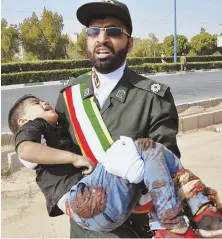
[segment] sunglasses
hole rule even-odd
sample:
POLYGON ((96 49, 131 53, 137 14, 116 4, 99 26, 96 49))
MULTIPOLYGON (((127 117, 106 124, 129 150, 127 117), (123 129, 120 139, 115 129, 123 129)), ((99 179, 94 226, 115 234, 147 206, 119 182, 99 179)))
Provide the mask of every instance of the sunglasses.
POLYGON ((106 32, 109 37, 120 37, 122 33, 128 36, 129 37, 131 37, 129 33, 127 33, 124 29, 116 27, 98 28, 100 27, 90 27, 86 29, 86 33, 88 37, 97 37, 99 35, 101 30, 107 31, 106 32))

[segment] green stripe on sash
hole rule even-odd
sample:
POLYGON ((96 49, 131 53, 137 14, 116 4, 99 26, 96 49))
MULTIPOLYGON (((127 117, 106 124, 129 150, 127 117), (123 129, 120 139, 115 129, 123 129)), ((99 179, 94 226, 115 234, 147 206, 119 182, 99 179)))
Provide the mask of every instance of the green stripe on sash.
MULTIPOLYGON (((109 142, 98 120, 91 103, 90 98, 87 98, 83 100, 83 105, 86 113, 90 122, 91 122, 92 126, 93 127, 98 138, 105 152, 108 148, 109 148, 111 144, 109 142)), ((83 98, 85 87, 85 83, 81 83, 80 86, 81 95, 83 98)))

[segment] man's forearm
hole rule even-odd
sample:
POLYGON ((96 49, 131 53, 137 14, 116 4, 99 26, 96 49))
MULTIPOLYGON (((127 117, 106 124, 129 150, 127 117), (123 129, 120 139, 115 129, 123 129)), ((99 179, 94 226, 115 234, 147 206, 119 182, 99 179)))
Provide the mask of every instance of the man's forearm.
POLYGON ((76 160, 78 159, 78 155, 74 154, 70 152, 52 148, 38 143, 27 141, 25 141, 19 145, 17 152, 18 152, 18 156, 22 159, 29 162, 40 164, 65 164, 72 163, 76 160))

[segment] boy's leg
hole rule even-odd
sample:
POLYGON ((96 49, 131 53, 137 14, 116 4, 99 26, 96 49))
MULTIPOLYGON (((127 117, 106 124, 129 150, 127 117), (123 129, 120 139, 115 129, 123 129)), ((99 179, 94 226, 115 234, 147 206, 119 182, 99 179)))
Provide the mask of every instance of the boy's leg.
POLYGON ((215 237, 222 236, 222 218, 221 205, 216 191, 211 189, 207 188, 200 179, 188 170, 182 169, 177 172, 174 177, 175 178, 178 190, 177 194, 184 202, 187 214, 189 218, 193 223, 192 227, 198 229, 200 235, 204 237, 215 237))
POLYGON ((192 226, 202 230, 200 235, 208 237, 210 236, 210 231, 212 231, 212 237, 218 235, 222 236, 222 215, 217 209, 218 207, 222 209, 222 205, 220 204, 218 196, 216 191, 211 189, 209 190, 198 177, 196 177, 193 173, 186 169, 183 169, 181 162, 175 155, 164 146, 162 145, 165 149, 164 153, 166 162, 170 172, 173 176, 175 183, 177 180, 177 184, 176 188, 180 190, 178 190, 177 194, 181 202, 185 200, 185 204, 184 208, 187 216, 189 216, 190 221, 194 222, 192 226), (211 206, 214 201, 215 208, 211 206))
MULTIPOLYGON (((167 237, 175 237, 176 234, 178 238, 179 237, 191 237, 196 238, 196 235, 189 229, 184 217, 181 214, 181 208, 180 203, 177 196, 174 188, 174 184, 165 160, 163 148, 158 145, 155 148, 154 144, 147 147, 149 145, 147 143, 149 139, 141 139, 136 141, 136 144, 145 164, 144 169, 144 181, 151 195, 152 200, 154 205, 156 218, 152 217, 153 220, 150 224, 152 230, 157 230, 156 236, 167 237), (169 230, 171 229, 177 229, 173 232, 169 230)), ((152 141, 149 142, 152 144, 152 141)))
POLYGON ((175 187, 180 189, 179 193, 177 193, 181 202, 184 201, 184 198, 187 197, 186 204, 188 209, 186 213, 192 221, 196 224, 196 228, 201 229, 201 235, 208 237, 211 235, 211 237, 216 235, 222 236, 222 213, 216 209, 218 208, 222 209, 222 205, 219 202, 219 200, 216 192, 212 190, 208 195, 203 194, 204 188, 206 189, 205 185, 201 182, 199 178, 192 174, 189 170, 183 169, 181 162, 175 155, 164 146, 162 144, 156 143, 157 147, 162 147, 164 150, 164 158, 171 175, 180 175, 179 181, 182 184, 179 184, 175 187), (210 203, 215 202, 214 205, 217 205, 217 207, 212 207, 210 203), (188 211, 191 213, 189 215, 188 211), (189 173, 190 175, 190 180, 189 177, 189 173))
MULTIPOLYGON (((160 144, 157 143, 159 146, 164 148, 164 154, 166 163, 172 177, 173 177, 174 183, 175 184, 176 179, 176 175, 180 175, 180 179, 181 178, 186 175, 182 175, 182 172, 188 174, 190 171, 183 168, 181 163, 180 159, 176 156, 164 146, 160 144)), ((187 201, 187 203, 191 212, 191 215, 195 215, 202 205, 204 205, 210 202, 209 198, 201 193, 201 190, 200 193, 192 194, 192 197, 189 198, 191 199, 187 201)), ((180 195, 182 194, 178 194, 178 191, 177 190, 177 194, 181 202, 185 199, 180 195)), ((195 184, 192 184, 193 189, 192 190, 193 193, 195 189, 195 184)), ((177 184, 176 189, 181 188, 181 187, 182 186, 177 184)), ((195 176, 192 174, 193 175, 191 179, 195 176)), ((181 189, 180 192, 183 192, 181 189)), ((194 178, 197 179, 197 178, 198 177, 194 178)))

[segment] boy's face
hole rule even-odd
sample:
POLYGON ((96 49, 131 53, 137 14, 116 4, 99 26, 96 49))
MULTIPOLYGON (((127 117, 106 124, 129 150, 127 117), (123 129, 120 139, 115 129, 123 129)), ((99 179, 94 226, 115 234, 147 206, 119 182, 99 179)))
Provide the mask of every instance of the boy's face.
POLYGON ((58 119, 58 116, 54 109, 46 102, 41 100, 37 98, 30 98, 24 101, 24 114, 19 118, 18 123, 21 126, 28 122, 29 120, 33 120, 37 118, 41 118, 45 120, 50 124, 55 125, 58 119))

